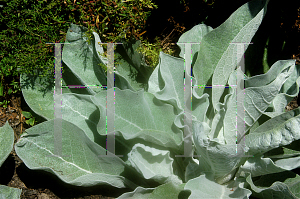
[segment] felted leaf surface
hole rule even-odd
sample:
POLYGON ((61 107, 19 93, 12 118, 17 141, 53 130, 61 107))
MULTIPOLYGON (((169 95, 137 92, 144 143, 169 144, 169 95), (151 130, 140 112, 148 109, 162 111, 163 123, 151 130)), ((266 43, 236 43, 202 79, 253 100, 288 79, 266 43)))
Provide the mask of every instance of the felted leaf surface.
POLYGON ((228 176, 234 177, 229 173, 234 171, 237 167, 240 160, 241 150, 241 146, 232 144, 233 145, 225 144, 221 144, 217 138, 211 140, 207 136, 210 129, 209 128, 206 123, 202 122, 198 122, 194 121, 193 124, 193 128, 194 132, 193 136, 196 148, 197 154, 200 155, 199 160, 199 168, 201 171, 212 172, 214 178, 219 179, 220 185, 223 180, 221 180, 226 178, 229 180, 231 179, 228 176), (238 150, 236 149, 238 146, 238 150))
POLYGON ((136 185, 121 175, 127 167, 125 163, 118 157, 108 152, 112 157, 105 156, 107 150, 91 141, 80 128, 69 122, 62 120, 62 157, 54 156, 54 120, 50 120, 35 126, 25 131, 29 134, 22 136, 15 146, 15 150, 17 154, 24 162, 28 168, 33 169, 45 170, 58 176, 63 181, 70 184, 81 186, 89 186, 105 184, 120 188, 130 187, 135 189, 136 185))
MULTIPOLYGON (((92 102, 89 95, 84 94, 66 93, 62 95, 62 118, 76 125, 79 125, 89 138, 94 141, 95 137, 98 133, 97 132, 97 124, 99 120, 100 114, 98 108, 92 102)), ((54 88, 47 88, 42 80, 40 80, 38 76, 34 81, 34 78, 29 76, 21 76, 24 78, 22 81, 24 88, 22 89, 23 95, 27 104, 38 114, 47 119, 47 120, 54 119, 54 96, 53 98, 54 88), (34 83, 28 84, 25 82, 28 77, 34 83), (32 88, 32 84, 34 87, 32 88)))
MULTIPOLYGON (((214 109, 222 94, 229 76, 236 66, 244 52, 244 51, 237 55, 237 47, 236 43, 244 43, 241 45, 245 45, 245 50, 258 28, 266 12, 267 3, 268 1, 255 0, 245 4, 235 11, 223 24, 206 34, 201 41, 200 47, 193 71, 199 85, 222 85, 217 88, 212 88, 213 95, 211 96, 214 109)), ((200 97, 203 93, 205 88, 200 88, 196 91, 200 97)))
POLYGON ((13 148, 14 140, 14 132, 12 128, 9 124, 7 120, 5 124, 5 125, 1 127, 0 128, 0 144, 1 142, 0 149, 0 168, 5 161, 9 155, 13 148))
POLYGON ((300 139, 300 107, 291 111, 284 113, 273 118, 267 121, 253 131, 249 134, 245 136, 246 148, 249 154, 254 155, 258 153, 263 153, 280 146, 287 145, 291 143, 292 141, 300 139))
MULTIPOLYGON (((75 77, 79 79, 82 85, 99 86, 99 88, 87 88, 91 93, 89 94, 94 94, 99 91, 101 86, 107 85, 106 74, 102 67, 108 67, 108 59, 102 55, 104 51, 102 46, 100 46, 101 40, 98 34, 94 32, 91 39, 91 43, 89 44, 85 35, 88 30, 84 27, 72 24, 67 33, 66 43, 71 43, 64 45, 62 56, 62 59, 75 76, 75 77)), ((118 46, 116 51, 114 51, 114 65, 116 69, 115 76, 116 86, 123 90, 124 89, 138 90, 142 88, 146 89, 148 79, 153 70, 149 67, 141 64, 142 55, 136 50, 140 44, 140 41, 131 41, 115 45, 123 45, 120 47, 118 46)))
POLYGON ((154 72, 152 74, 149 80, 149 85, 148 92, 152 93, 159 99, 167 102, 171 104, 175 107, 180 111, 184 109, 184 86, 183 82, 184 68, 184 60, 182 59, 173 57, 162 52, 160 52, 160 61, 154 72))
MULTIPOLYGON (((173 175, 173 158, 170 157, 170 152, 166 150, 160 150, 147 146, 137 143, 139 144, 136 144, 128 155, 128 159, 131 164, 136 170, 142 174, 145 179, 152 179, 162 184, 165 183, 168 178, 173 175)), ((177 180, 181 182, 179 179, 177 180)))
MULTIPOLYGON (((270 83, 264 82, 259 86, 255 87, 254 85, 250 86, 243 90, 238 93, 239 96, 243 95, 245 101, 240 102, 236 100, 237 97, 234 91, 233 95, 229 97, 229 103, 227 111, 225 115, 224 122, 224 136, 228 144, 236 144, 236 135, 238 135, 237 139, 239 144, 242 135, 251 127, 267 108, 268 108, 272 101, 279 92, 281 87, 284 83, 295 70, 294 64, 289 61, 285 61, 290 63, 289 64, 285 64, 278 76, 274 76, 277 77, 270 83), (245 128, 244 132, 237 131, 236 124, 236 119, 234 120, 232 119, 236 117, 237 112, 236 110, 237 108, 241 110, 245 109, 245 114, 244 119, 238 112, 237 119, 245 122, 245 128), (265 83, 268 85, 263 85, 265 83)), ((236 76, 233 72, 229 81, 231 85, 238 80, 236 80, 236 76)), ((240 69, 236 71, 241 74, 242 72, 240 69)), ((241 80, 237 82, 239 86, 239 84, 241 80)))
MULTIPOLYGON (((87 28, 73 24, 72 23, 66 35, 66 39, 65 43, 70 43, 64 45, 62 55, 62 59, 66 65, 70 68, 74 75, 80 79, 82 85, 97 85, 99 86, 106 85, 106 77, 103 70, 99 64, 104 64, 108 61, 98 54, 98 56, 96 50, 99 50, 99 53, 103 52, 103 48, 99 46, 96 42, 101 42, 99 35, 96 41, 92 39, 91 44, 88 44, 87 39, 84 34, 87 32, 87 28)), ((90 88, 92 93, 98 92, 100 88, 90 88)))
MULTIPOLYGON (((115 126, 115 135, 122 135, 127 141, 138 137, 150 143, 156 144, 164 147, 168 147, 178 151, 182 150, 182 145, 181 145, 183 138, 182 131, 172 127, 175 117, 172 106, 168 104, 165 104, 154 98, 153 94, 145 92, 142 90, 135 92, 128 89, 122 90, 115 88, 115 118, 114 122, 115 126)), ((98 132, 102 135, 106 134, 105 122, 106 98, 106 92, 101 92, 91 97, 92 101, 99 107, 101 115, 101 119, 98 125, 98 132)))
MULTIPOLYGON (((150 199, 170 198, 179 198, 183 196, 183 195, 180 195, 184 188, 184 185, 186 184, 181 184, 179 185, 173 182, 168 182, 168 183, 161 185, 155 188, 148 188, 138 187, 132 192, 125 193, 118 197, 117 199, 124 199, 128 198, 135 199, 147 199, 152 198, 150 199)), ((184 195, 186 195, 187 196, 190 194, 188 193, 184 195)))
POLYGON ((285 171, 287 172, 282 172, 280 173, 262 176, 260 179, 253 182, 251 178, 251 174, 250 173, 246 173, 245 177, 247 182, 250 186, 253 191, 253 196, 260 198, 273 199, 274 197, 275 196, 281 198, 296 199, 300 197, 300 179, 299 175, 289 171, 285 171))
POLYGON ((247 198, 251 195, 251 191, 247 189, 239 187, 233 191, 230 190, 230 188, 223 185, 218 184, 212 181, 211 180, 210 176, 202 175, 198 177, 191 180, 187 182, 184 188, 186 190, 190 190, 191 194, 189 198, 218 198, 222 199, 237 198, 243 199, 247 198))
MULTIPOLYGON (((178 41, 178 43, 192 43, 191 50, 192 48, 192 56, 193 58, 192 62, 192 66, 194 65, 194 61, 193 60, 196 60, 198 52, 200 49, 200 43, 203 37, 208 33, 213 30, 213 28, 204 24, 201 24, 194 26, 192 29, 186 32, 182 35, 180 37, 178 41)), ((184 58, 185 51, 184 46, 184 44, 180 44, 177 45, 180 47, 181 51, 179 55, 180 57, 184 58)), ((185 44, 186 45, 191 45, 189 44, 185 44)))
POLYGON ((245 172, 247 172, 251 173, 251 176, 254 177, 270 174, 284 172, 282 171, 290 170, 294 169, 300 166, 300 164, 299 157, 289 158, 282 159, 275 161, 269 158, 263 158, 258 156, 254 156, 256 157, 250 158, 240 167, 238 173, 245 172))
POLYGON ((22 190, 23 189, 19 189, 6 186, 2 185, 0 185, 0 199, 8 199, 8 198, 12 199, 16 199, 20 198, 20 197, 22 190))

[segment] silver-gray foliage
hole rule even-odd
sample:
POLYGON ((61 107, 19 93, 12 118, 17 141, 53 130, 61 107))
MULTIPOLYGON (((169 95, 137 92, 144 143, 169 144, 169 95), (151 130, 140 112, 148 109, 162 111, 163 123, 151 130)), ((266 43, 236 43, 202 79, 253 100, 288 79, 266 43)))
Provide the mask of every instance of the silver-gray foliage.
MULTIPOLYGON (((266 74, 249 77, 245 76, 245 90, 239 93, 233 88, 202 88, 194 87, 192 95, 192 141, 194 153, 201 156, 197 158, 187 157, 175 157, 184 153, 184 86, 183 82, 184 60, 184 51, 181 43, 180 59, 160 52, 159 63, 153 72, 142 61, 142 56, 135 50, 141 42, 125 43, 115 51, 117 61, 115 76, 115 120, 116 154, 105 158, 106 118, 106 90, 99 88, 82 88, 78 89, 64 88, 62 96, 62 120, 54 117, 53 87, 46 87, 41 79, 27 75, 21 75, 22 93, 27 103, 34 112, 43 117, 46 121, 27 130, 15 146, 15 151, 29 169, 48 171, 66 183, 80 186, 109 185, 118 188, 131 188, 132 192, 125 193, 118 198, 178 198, 189 192, 189 198, 248 198, 252 195, 261 198, 271 198, 275 195, 284 198, 296 198, 300 196, 299 176, 291 171, 299 166, 300 108, 285 113, 284 107, 298 94, 300 81, 299 75, 300 71, 294 60, 281 60, 276 62, 266 74), (245 154, 241 153, 240 139, 236 140, 236 97, 244 94, 245 124, 245 154), (54 123, 57 119, 62 121, 62 157, 54 156, 54 123)), ((192 64, 194 77, 184 77, 191 78, 193 85, 236 85, 238 75, 244 75, 242 70, 237 65, 243 54, 237 56, 237 46, 232 43, 250 43, 266 13, 268 1, 255 0, 241 6, 221 25, 215 29, 203 24, 196 26, 181 36, 179 42, 196 42, 201 44, 192 46, 193 56, 192 64)), ((67 34, 66 41, 70 43, 63 48, 62 59, 69 69, 62 76, 63 85, 106 85, 106 76, 99 64, 107 64, 107 59, 99 54, 104 50, 97 44, 101 41, 98 34, 93 33, 92 43, 88 43, 84 35, 87 30, 82 27, 72 24, 67 34)), ((10 147, 1 145, 0 149, 7 152, 10 147)), ((8 133, 4 138, 10 143, 8 133)))

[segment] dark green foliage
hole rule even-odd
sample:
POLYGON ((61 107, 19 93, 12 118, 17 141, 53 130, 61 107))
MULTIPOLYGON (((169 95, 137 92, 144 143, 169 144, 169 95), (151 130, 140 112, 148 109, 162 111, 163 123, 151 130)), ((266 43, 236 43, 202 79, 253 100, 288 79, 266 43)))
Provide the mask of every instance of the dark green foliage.
POLYGON ((104 42, 115 42, 122 37, 129 38, 133 36, 137 38, 142 35, 142 30, 150 11, 146 12, 143 9, 151 9, 156 6, 152 4, 150 0, 145 0, 141 2, 136 0, 124 3, 118 3, 114 0, 96 1, 73 1, 67 0, 63 1, 59 0, 5 0, 0 3, 1 7, 0 18, 1 29, 0 36, 1 49, 0 56, 0 64, 1 76, 16 76, 22 73, 30 74, 34 73, 44 77, 53 78, 54 70, 54 45, 44 43, 64 43, 66 33, 71 23, 85 26, 103 36, 104 42), (129 28, 127 32, 123 32, 124 28, 129 28))

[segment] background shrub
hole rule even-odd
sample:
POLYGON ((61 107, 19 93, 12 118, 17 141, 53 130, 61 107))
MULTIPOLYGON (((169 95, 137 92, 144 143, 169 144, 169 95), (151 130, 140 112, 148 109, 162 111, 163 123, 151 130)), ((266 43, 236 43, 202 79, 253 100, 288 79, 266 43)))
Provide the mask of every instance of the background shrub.
POLYGON ((0 59, 0 67, 2 79, 6 76, 17 76, 21 73, 32 73, 44 77, 53 78, 54 70, 54 45, 44 43, 51 43, 64 42, 67 31, 71 23, 77 24, 87 27, 90 33, 94 31, 101 35, 103 42, 116 42, 123 37, 127 39, 134 38, 139 39, 146 32, 143 30, 147 18, 150 14, 150 10, 157 7, 148 0, 134 0, 125 2, 110 0, 99 1, 53 0, 7 0, 1 2, 0 22, 1 26, 0 39, 1 46, 0 59))

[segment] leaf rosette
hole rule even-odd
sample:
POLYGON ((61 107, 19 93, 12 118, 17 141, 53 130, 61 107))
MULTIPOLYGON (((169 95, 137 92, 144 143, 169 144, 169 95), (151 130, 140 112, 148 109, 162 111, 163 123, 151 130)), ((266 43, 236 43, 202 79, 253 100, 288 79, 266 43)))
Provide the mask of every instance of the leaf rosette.
POLYGON ((106 110, 107 93, 113 90, 103 88, 109 80, 102 66, 108 64, 108 58, 104 57, 99 35, 94 32, 90 43, 85 36, 86 28, 72 24, 69 29, 62 54, 62 60, 68 68, 62 77, 62 85, 97 85, 80 88, 63 87, 61 97, 61 118, 54 114, 54 87, 46 85, 42 79, 28 75, 21 75, 22 93, 29 107, 46 121, 27 130, 15 146, 15 151, 28 168, 50 172, 66 183, 81 186, 96 186, 109 185, 116 188, 128 188, 132 190, 119 196, 119 198, 248 198, 252 195, 264 198, 280 193, 292 198, 299 196, 299 176, 290 171, 299 167, 299 147, 293 146, 300 138, 300 127, 299 108, 286 113, 284 107, 299 93, 300 71, 294 60, 280 60, 274 63, 267 73, 251 77, 246 76, 239 64, 248 46, 260 25, 266 13, 268 1, 255 0, 245 4, 238 9, 221 25, 214 29, 204 24, 197 25, 179 37, 180 59, 160 52, 158 64, 154 70, 143 62, 143 56, 137 50, 141 41, 124 41, 115 49, 115 89, 114 120, 114 130, 107 132, 106 110), (184 78, 191 78, 192 84, 191 129, 185 122, 185 110, 188 105, 184 97, 184 78), (200 43, 191 45, 193 75, 184 75, 186 54, 184 48, 192 42, 200 43), (55 124, 60 124, 62 156, 55 155, 55 124), (115 153, 106 150, 106 135, 115 135, 115 153), (177 157, 184 154, 185 144, 191 144, 193 157, 177 157), (275 183, 264 184, 255 177, 265 178, 268 174, 275 183), (285 179, 277 180, 281 171, 289 174, 285 179), (237 129, 237 124, 242 122, 246 125, 243 130, 237 129), (202 85, 230 85, 209 88, 202 85), (190 134, 186 137, 184 133, 185 127, 190 134), (238 92, 235 88, 245 86, 238 92), (236 110, 244 110, 243 114, 236 110))

